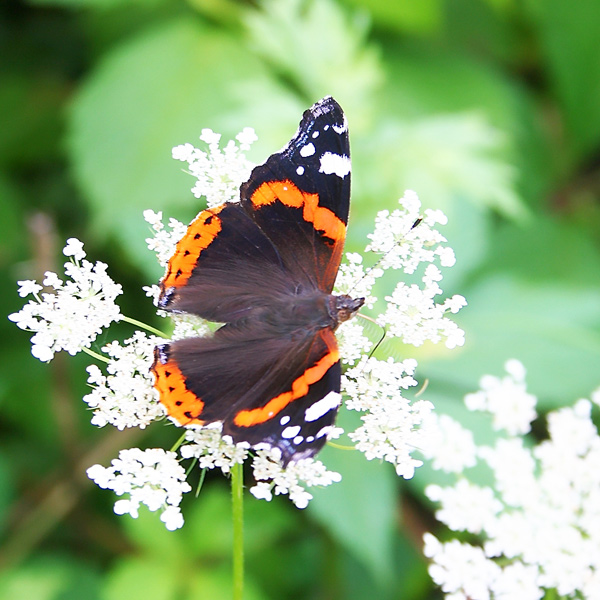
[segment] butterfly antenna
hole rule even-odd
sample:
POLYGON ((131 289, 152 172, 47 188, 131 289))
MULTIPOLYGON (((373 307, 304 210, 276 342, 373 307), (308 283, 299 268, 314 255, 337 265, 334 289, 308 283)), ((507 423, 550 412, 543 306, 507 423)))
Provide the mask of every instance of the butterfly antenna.
POLYGON ((429 384, 429 379, 425 379, 420 389, 416 392, 415 397, 416 398, 420 397, 425 391, 427 388, 429 384))
MULTIPOLYGON (((369 273, 377 267, 392 251, 393 247, 381 255, 375 264, 368 268, 363 275, 351 288, 348 293, 351 294, 355 287, 369 275, 369 273)), ((412 225, 406 234, 396 243, 400 243, 408 233, 414 229, 423 221, 423 217, 418 217, 412 225)))
POLYGON ((371 322, 376 325, 382 329, 382 334, 380 338, 370 352, 368 358, 370 359, 381 344, 385 338, 387 334, 387 329, 383 326, 379 324, 376 320, 370 317, 360 313, 357 313, 357 317, 358 316, 366 320, 371 322))

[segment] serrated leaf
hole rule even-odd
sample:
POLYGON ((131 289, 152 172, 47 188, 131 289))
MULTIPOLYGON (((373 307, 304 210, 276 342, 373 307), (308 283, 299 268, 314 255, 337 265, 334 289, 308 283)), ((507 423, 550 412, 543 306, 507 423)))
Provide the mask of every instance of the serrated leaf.
POLYGON ((356 18, 352 20, 344 14, 338 5, 328 0, 263 0, 260 10, 249 12, 246 20, 251 41, 258 51, 297 85, 308 99, 312 101, 329 94, 335 96, 350 114, 354 107, 360 108, 373 91, 381 77, 379 62, 373 49, 366 42, 366 21, 356 18))
POLYGON ((358 159, 355 180, 372 181, 367 174, 374 171, 379 174, 378 187, 367 192, 374 198, 400 197, 406 188, 417 190, 423 203, 444 210, 458 199, 467 200, 499 211, 515 218, 524 218, 528 213, 515 192, 516 171, 502 156, 500 151, 504 142, 502 133, 479 115, 473 113, 422 118, 409 123, 391 119, 382 122, 377 132, 370 141, 370 146, 361 148, 358 159))

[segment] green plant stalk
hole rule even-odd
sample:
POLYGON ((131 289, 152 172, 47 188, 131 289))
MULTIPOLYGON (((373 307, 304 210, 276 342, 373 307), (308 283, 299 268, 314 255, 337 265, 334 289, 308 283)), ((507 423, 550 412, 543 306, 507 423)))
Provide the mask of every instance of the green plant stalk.
POLYGON ((153 333, 160 337, 165 338, 170 337, 165 333, 151 326, 136 319, 122 315, 120 316, 120 321, 128 323, 141 328, 151 333, 153 333))
POLYGON ((244 576, 243 518, 243 464, 237 463, 232 467, 231 474, 232 502, 233 539, 233 600, 243 600, 244 576))

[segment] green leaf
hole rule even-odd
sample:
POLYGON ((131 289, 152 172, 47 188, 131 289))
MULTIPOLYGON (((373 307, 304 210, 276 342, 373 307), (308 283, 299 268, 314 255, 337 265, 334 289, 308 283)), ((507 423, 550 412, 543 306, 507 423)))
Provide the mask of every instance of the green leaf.
MULTIPOLYGON (((535 104, 525 90, 504 77, 487 62, 473 59, 459 50, 453 51, 430 44, 412 45, 400 45, 396 42, 385 45, 386 80, 383 89, 377 98, 377 112, 410 122, 428 116, 453 115, 478 115, 485 123, 500 131, 502 139, 491 154, 501 163, 516 171, 510 187, 528 203, 539 202, 557 175, 548 167, 550 152, 549 141, 539 122, 535 104)), ((409 180, 408 185, 420 191, 409 180)), ((493 136, 498 139, 496 131, 493 136)))
POLYGON ((373 93, 381 74, 378 60, 373 48, 366 44, 366 21, 356 18, 352 20, 345 15, 337 4, 329 0, 262 0, 261 10, 249 12, 247 18, 250 40, 266 61, 273 64, 302 91, 308 103, 329 94, 334 95, 349 114, 363 105, 373 93))
POLYGON ((121 600, 125 598, 150 598, 154 600, 175 600, 186 597, 181 594, 181 590, 186 587, 186 582, 181 580, 179 574, 171 562, 166 562, 154 557, 143 556, 139 557, 121 559, 108 574, 105 580, 105 585, 102 596, 102 600, 121 600))
POLYGON ((515 170, 501 155, 502 145, 506 142, 503 134, 479 114, 468 114, 427 117, 405 122, 390 118, 381 123, 372 138, 355 153, 357 187, 360 194, 368 194, 374 198, 385 199, 400 197, 406 188, 415 189, 426 206, 435 206, 444 210, 459 198, 492 208, 515 218, 523 218, 527 213, 515 190, 515 170), (362 186, 376 181, 367 192, 362 186), (369 177, 368 173, 377 173, 378 178, 369 177))
POLYGON ((86 564, 73 557, 56 555, 50 556, 36 556, 25 565, 15 569, 5 570, 0 574, 0 597, 12 600, 77 600, 83 598, 87 600, 100 600, 100 583, 98 574, 86 564))
POLYGON ((76 9, 99 9, 106 10, 121 6, 129 7, 133 4, 137 4, 146 8, 150 5, 166 4, 168 0, 31 0, 31 4, 36 4, 42 6, 55 6, 76 9))
POLYGON ((597 287, 570 287, 559 284, 534 282, 516 279, 508 275, 497 275, 489 278, 464 293, 470 305, 455 317, 467 335, 464 348, 451 352, 452 356, 442 360, 435 360, 422 365, 431 379, 439 378, 465 392, 472 391, 483 374, 501 372, 505 361, 510 358, 518 358, 527 368, 527 381, 532 393, 539 397, 541 407, 547 409, 572 403, 575 398, 589 395, 599 384, 598 365, 600 361, 600 293, 597 287))
MULTIPOLYGON (((287 127, 293 132, 302 110, 289 94, 271 80, 264 67, 233 38, 184 19, 165 24, 126 42, 104 58, 80 90, 73 104, 70 116, 69 149, 79 183, 92 207, 96 231, 103 237, 117 239, 143 269, 151 262, 144 240, 148 235, 148 227, 141 216, 144 209, 163 209, 170 215, 177 208, 186 207, 184 219, 190 220, 204 206, 189 193, 194 181, 171 156, 171 147, 194 140, 204 127, 210 127, 230 138, 249 125, 256 127, 265 147, 280 147, 287 127)), ((158 267, 152 275, 160 276, 158 267)))
POLYGON ((598 42, 600 29, 600 4, 595 0, 580 0, 573 2, 566 0, 546 0, 542 2, 534 2, 536 6, 534 24, 538 26, 547 69, 546 73, 550 79, 563 111, 567 127, 566 137, 576 158, 594 149, 600 141, 600 46, 598 42))
MULTIPOLYGON (((310 490, 314 496, 307 509, 310 515, 316 518, 329 533, 372 573, 375 579, 384 587, 392 580, 393 565, 391 561, 392 551, 393 531, 395 527, 397 506, 397 477, 391 465, 365 460, 364 455, 356 451, 346 451, 327 446, 318 457, 329 469, 338 472, 342 475, 342 481, 322 489, 310 490)), ((355 414, 342 410, 338 419, 340 425, 346 430, 354 430, 358 425, 355 414)))
POLYGON ((437 30, 441 24, 443 17, 443 3, 439 0, 422 0, 418 3, 411 0, 397 0, 393 2, 386 0, 347 0, 349 4, 368 11, 375 23, 388 29, 393 28, 403 31, 418 33, 429 32, 437 30))

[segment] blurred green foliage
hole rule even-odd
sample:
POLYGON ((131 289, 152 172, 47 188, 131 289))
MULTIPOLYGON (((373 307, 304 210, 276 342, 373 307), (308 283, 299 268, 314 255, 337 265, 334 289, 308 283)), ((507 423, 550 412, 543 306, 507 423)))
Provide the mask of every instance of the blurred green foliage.
MULTIPOLYGON (((505 360, 514 356, 526 364, 531 392, 539 396, 542 412, 589 394, 600 382, 600 43, 600 4, 595 0, 426 0, 266 0, 248 3, 236 0, 5 0, 0 9, 0 273, 2 313, 19 310, 15 280, 38 277, 61 264, 60 244, 72 234, 85 241, 90 258, 106 261, 114 278, 124 284, 123 312, 151 321, 153 310, 140 288, 162 275, 144 245, 147 229, 140 212, 149 207, 189 221, 201 207, 188 191, 193 182, 169 156, 172 145, 195 141, 204 126, 230 137, 249 125, 260 135, 250 157, 259 162, 289 139, 305 107, 329 93, 343 105, 350 124, 353 159, 353 201, 348 249, 362 249, 377 209, 392 209, 405 188, 415 189, 426 206, 444 209, 450 220, 445 232, 459 259, 444 281, 444 292, 464 294, 470 305, 456 317, 468 339, 463 349, 387 347, 398 357, 413 355, 420 361, 420 379, 429 378, 427 394, 441 409, 464 419, 479 437, 489 434, 485 423, 462 410, 460 401, 484 373, 500 374, 505 360)), ((0 430, 0 598, 15 600, 229 599, 230 523, 227 487, 219 477, 207 477, 199 497, 184 500, 185 528, 169 534, 152 514, 136 520, 112 515, 110 494, 94 489, 83 473, 94 461, 108 464, 119 448, 140 445, 169 447, 176 437, 171 428, 158 425, 143 433, 94 430, 79 398, 85 393, 85 359, 61 357, 46 366, 31 358, 27 336, 6 320, 0 322, 0 430)), ((420 539, 433 522, 420 490, 431 474, 424 468, 413 481, 402 485, 388 466, 371 464, 352 454, 326 447, 321 457, 344 475, 343 483, 317 492, 309 508, 300 513, 284 500, 246 502, 247 599, 421 599, 437 597, 427 577, 420 539)), ((98 340, 98 344, 131 331, 123 326, 98 340)))

